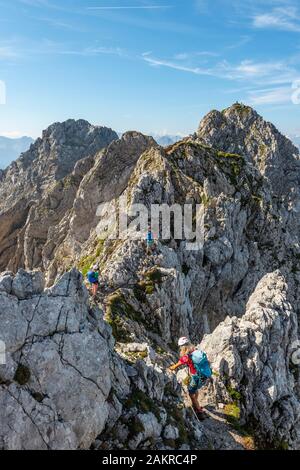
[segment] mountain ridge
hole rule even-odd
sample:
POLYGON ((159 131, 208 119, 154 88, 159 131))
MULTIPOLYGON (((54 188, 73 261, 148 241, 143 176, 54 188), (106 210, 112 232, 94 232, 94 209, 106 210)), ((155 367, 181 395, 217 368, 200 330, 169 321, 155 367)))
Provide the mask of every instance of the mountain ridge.
MULTIPOLYGON (((166 369, 177 357, 177 337, 187 336, 196 344, 202 343, 216 372, 213 390, 207 390, 209 400, 222 404, 232 423, 251 429, 250 437, 262 447, 300 449, 299 411, 300 407, 300 380, 292 360, 292 346, 299 337, 297 320, 300 312, 300 249, 298 208, 300 204, 299 153, 290 141, 250 108, 235 104, 223 112, 213 111, 203 118, 196 133, 163 149, 151 138, 137 132, 128 132, 92 154, 87 143, 85 159, 78 150, 76 164, 69 167, 69 151, 64 164, 65 147, 47 137, 37 147, 43 155, 32 153, 12 167, 0 182, 0 247, 0 270, 11 270, 1 279, 4 299, 11 294, 23 299, 22 285, 27 285, 25 271, 44 271, 48 288, 43 296, 44 305, 51 305, 47 295, 69 295, 59 286, 68 284, 80 299, 80 305, 87 301, 86 292, 74 286, 83 283, 78 270, 85 276, 92 264, 99 263, 101 288, 91 304, 99 310, 104 322, 100 321, 91 306, 90 314, 96 316, 95 325, 125 366, 119 382, 126 384, 125 396, 121 396, 117 381, 110 385, 101 399, 103 406, 96 448, 137 448, 173 449, 188 445, 183 430, 188 428, 194 448, 206 448, 202 438, 209 432, 209 425, 198 426, 190 417, 185 374, 182 370, 177 375, 180 386, 166 369), (99 230, 121 199, 126 198, 129 213, 141 205, 149 209, 152 204, 201 206, 203 211, 203 244, 196 250, 189 250, 187 237, 178 238, 173 231, 164 239, 157 237, 151 250, 147 250, 144 239, 100 237, 99 230), (50 180, 45 179, 46 168, 41 169, 35 162, 45 162, 51 148, 55 150, 49 161, 51 165, 63 165, 59 172, 53 166, 50 180), (4 194, 14 177, 22 183, 13 198, 4 194), (30 187, 32 164, 40 176, 40 188, 30 187), (107 213, 97 212, 104 205, 107 213), (153 401, 144 403, 146 394, 153 401)), ((223 438, 213 429, 213 448, 236 448, 234 443, 223 438)), ((34 370, 39 366, 29 352, 27 356, 34 370)), ((115 228, 115 220, 110 218, 107 235, 115 228)), ((114 366, 111 362, 105 374, 114 376, 114 366)), ((60 322, 52 315, 52 332, 60 322)), ((94 433, 83 445, 87 448, 95 438, 94 433)), ((28 437, 28 425, 24 424, 21 431, 28 437)), ((99 373, 99 366, 94 365, 91 374, 99 373)), ((7 301, 17 305, 17 298, 7 301)), ((55 396, 51 400, 58 407, 55 396)), ((34 380, 28 384, 34 389, 34 380)))

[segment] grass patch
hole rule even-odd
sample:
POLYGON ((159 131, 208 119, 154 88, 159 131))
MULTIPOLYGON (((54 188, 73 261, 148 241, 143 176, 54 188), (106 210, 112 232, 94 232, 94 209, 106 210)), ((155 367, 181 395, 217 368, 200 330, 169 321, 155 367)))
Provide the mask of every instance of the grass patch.
POLYGON ((227 165, 226 166, 230 174, 226 176, 228 176, 232 184, 235 185, 238 183, 238 177, 239 177, 243 167, 245 165, 245 161, 243 157, 241 155, 223 152, 219 150, 216 154, 217 158, 217 162, 219 166, 227 165))
POLYGON ((274 445, 274 450, 288 451, 289 449, 289 445, 287 441, 283 440, 277 440, 279 441, 275 441, 273 445, 274 445))
MULTIPOLYGON (((201 196, 201 203, 205 206, 203 207, 208 207, 209 204, 211 200, 211 198, 204 193, 201 196)), ((196 219, 194 221, 193 219, 193 223, 195 221, 196 223, 196 219)))
POLYGON ((146 272, 145 275, 145 279, 155 284, 161 284, 164 277, 163 273, 157 268, 152 268, 152 269, 146 272))
MULTIPOLYGON (((237 111, 237 112, 243 116, 247 116, 252 111, 251 107, 248 106, 238 102, 231 107, 232 108, 237 111)), ((223 114, 231 108, 227 108, 223 110, 222 109, 222 114, 223 114)))
POLYGON ((133 417, 126 423, 128 427, 129 431, 129 439, 136 436, 136 435, 144 432, 145 430, 144 426, 140 420, 136 417, 133 417))
MULTIPOLYGON (((241 413, 240 408, 237 402, 235 402, 230 404, 226 404, 224 409, 224 413, 228 422, 239 434, 242 438, 242 442, 245 449, 250 450, 255 450, 257 447, 253 429, 249 426, 241 425, 240 421, 241 413)), ((235 394, 239 392, 234 391, 235 394)))
POLYGON ((160 286, 162 284, 164 276, 162 272, 157 268, 153 268, 145 273, 144 274, 144 280, 140 282, 134 287, 133 292, 135 296, 141 303, 145 303, 147 299, 146 295, 152 295, 155 291, 156 285, 160 286))
POLYGON ((178 448, 184 444, 188 444, 190 440, 183 413, 182 409, 180 409, 175 405, 173 406, 169 403, 165 404, 168 414, 168 424, 175 425, 177 428, 179 432, 179 437, 176 441, 177 448, 178 448))
POLYGON ((127 316, 130 318, 132 314, 136 319, 137 312, 128 304, 126 302, 122 294, 118 293, 115 293, 108 298, 108 301, 106 313, 106 319, 112 328, 113 335, 117 342, 127 343, 130 342, 131 337, 126 325, 125 321, 123 317, 127 316))
POLYGON ((75 176, 71 174, 64 178, 63 181, 62 180, 64 190, 70 189, 72 186, 76 186, 78 183, 78 178, 75 176))
POLYGON ((88 272, 91 268, 92 265, 96 263, 97 259, 99 259, 102 254, 103 253, 105 240, 98 240, 96 245, 94 249, 94 253, 93 253, 82 258, 80 260, 78 264, 78 268, 81 272, 83 275, 85 279, 86 277, 88 272))
POLYGON ((226 404, 224 409, 224 413, 226 416, 227 421, 231 424, 237 429, 239 427, 240 421, 240 409, 237 403, 233 403, 229 404, 226 404))
POLYGON ((227 390, 229 394, 233 401, 237 402, 241 400, 242 397, 240 393, 232 387, 230 386, 226 388, 228 389, 227 390))
POLYGON ((143 413, 147 413, 151 412, 155 415, 159 422, 161 418, 159 406, 155 403, 155 401, 150 398, 147 394, 142 391, 138 389, 136 389, 129 397, 125 402, 124 405, 125 408, 130 409, 136 407, 139 411, 143 413))
POLYGON ((95 260, 95 256, 93 255, 89 255, 84 257, 79 261, 78 266, 78 268, 82 274, 85 279, 87 275, 87 274, 95 260))

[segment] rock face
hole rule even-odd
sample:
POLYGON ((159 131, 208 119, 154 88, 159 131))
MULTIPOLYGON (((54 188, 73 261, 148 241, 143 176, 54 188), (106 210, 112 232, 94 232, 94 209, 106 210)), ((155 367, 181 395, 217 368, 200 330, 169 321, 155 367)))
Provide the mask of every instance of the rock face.
POLYGON ((247 304, 246 311, 242 318, 228 318, 216 328, 212 334, 205 337, 201 345, 211 358, 214 369, 219 373, 218 393, 223 400, 228 400, 228 387, 240 395, 241 413, 245 422, 251 422, 253 426, 258 426, 258 433, 264 441, 281 443, 285 443, 291 448, 300 449, 300 413, 299 386, 297 374, 297 367, 292 361, 292 352, 298 338, 297 315, 291 303, 293 297, 283 275, 279 271, 266 275, 258 284, 247 304))
MULTIPOLYGON (((299 448, 299 384, 299 369, 290 359, 293 345, 298 337, 297 322, 300 309, 299 178, 299 152, 288 140, 250 108, 236 104, 222 112, 214 111, 203 119, 196 134, 164 149, 151 138, 130 131, 100 151, 79 161, 67 176, 59 169, 62 179, 47 187, 38 201, 29 202, 22 196, 12 209, 7 202, 1 219, 0 268, 16 272, 20 267, 29 270, 38 268, 45 272, 47 286, 53 286, 44 292, 42 277, 21 271, 16 276, 6 271, 0 279, 0 296, 25 306, 27 292, 50 302, 65 295, 61 285, 78 271, 65 274, 74 265, 85 275, 91 264, 99 262, 101 287, 96 303, 105 316, 98 329, 107 342, 110 360, 116 357, 121 377, 115 384, 116 373, 110 361, 107 370, 95 372, 92 358, 93 382, 98 373, 111 376, 111 385, 103 390, 104 413, 87 440, 73 440, 70 446, 88 447, 96 437, 95 448, 173 448, 188 444, 191 448, 240 448, 241 442, 236 446, 224 423, 200 426, 192 420, 185 392, 166 371, 167 366, 178 358, 177 338, 188 335, 197 345, 204 336, 203 344, 217 372, 210 398, 223 403, 225 412, 230 405, 240 416, 241 425, 249 427, 259 446, 299 448), (140 204, 149 209, 154 204, 182 207, 185 203, 201 206, 203 239, 195 251, 190 249, 191 237, 177 235, 171 222, 170 234, 156 240, 148 254, 143 239, 108 237, 116 228, 115 220, 110 218, 105 231, 105 220, 115 212, 121 199, 126 203, 131 223, 140 204), (220 432, 231 437, 225 440, 215 437, 220 432), (187 442, 186 426, 192 435, 191 442, 187 442), (107 332, 108 323, 116 344, 107 332), (101 238, 98 226, 104 229, 101 238), (126 396, 119 393, 124 387, 126 396), (104 214, 98 209, 106 207, 104 214)), ((92 310, 84 303, 88 329, 92 310)), ((77 287, 75 297, 81 294, 80 306, 86 293, 77 287)), ((48 306, 46 317, 59 321, 48 306)), ((57 337, 52 325, 49 340, 57 337)), ((21 342, 12 352, 18 354, 21 342)), ((41 325, 48 320, 40 315, 41 325)), ((0 194, 7 183, 2 181, 0 194)), ((95 338, 95 357, 98 344, 95 338)))
POLYGON ((272 185, 273 194, 276 196, 286 195, 292 186, 299 185, 299 150, 291 141, 281 134, 278 131, 273 124, 267 122, 251 108, 240 104, 236 104, 221 112, 217 111, 213 111, 206 116, 200 123, 198 131, 196 135, 196 139, 221 151, 243 155, 258 168, 261 173, 266 176, 272 185))
POLYGON ((83 120, 75 121, 71 119, 62 123, 55 123, 43 132, 42 138, 37 139, 27 152, 23 153, 19 159, 6 169, 2 178, 1 187, 1 213, 9 208, 14 206, 19 199, 26 196, 26 191, 31 199, 35 199, 36 196, 40 197, 49 184, 62 179, 73 171, 75 164, 80 160, 89 156, 93 156, 100 150, 118 138, 117 134, 110 129, 103 127, 96 127, 83 120))
MULTIPOLYGON (((106 402, 111 386, 110 353, 106 337, 107 329, 100 318, 99 328, 102 336, 88 318, 87 294, 82 287, 79 273, 73 272, 64 276, 56 286, 45 293, 40 278, 41 274, 20 272, 16 276, 4 276, 11 279, 12 286, 10 290, 6 279, 4 292, 0 293, 1 311, 1 338, 6 343, 7 365, 0 368, 0 394, 1 410, 0 447, 7 449, 34 449, 87 448, 104 426, 108 413, 106 402)), ((0 283, 3 287, 3 278, 0 283)))
MULTIPOLYGON (((23 153, 19 159, 11 164, 6 170, 0 173, 0 250, 1 256, 0 269, 10 268, 14 269, 25 264, 21 255, 14 261, 16 246, 22 242, 23 235, 30 210, 34 208, 45 195, 50 188, 56 187, 51 203, 53 210, 57 208, 58 202, 55 197, 62 180, 72 173, 77 162, 85 158, 93 158, 95 154, 118 137, 115 132, 108 128, 92 126, 87 122, 82 120, 77 121, 69 120, 63 123, 55 123, 43 132, 43 136, 34 143, 27 152, 23 153)), ((65 185, 72 186, 73 180, 70 176, 65 185)), ((77 182, 80 177, 77 172, 77 182)))
MULTIPOLYGON (((174 391, 168 406, 173 408, 172 414, 178 412, 183 424, 186 414, 177 407, 182 402, 180 391, 170 375, 166 375, 163 369, 149 361, 147 365, 143 360, 131 367, 113 350, 114 344, 110 328, 103 320, 101 310, 88 304, 88 291, 83 287, 81 274, 76 269, 64 275, 56 285, 44 291, 41 273, 35 272, 30 273, 21 270, 15 277, 12 273, 4 273, 0 279, 0 336, 6 347, 6 365, 0 365, 0 449, 88 449, 92 445, 102 446, 101 435, 111 435, 105 438, 106 445, 135 448, 149 439, 158 446, 163 446, 163 439, 172 439, 179 442, 179 432, 171 429, 172 416, 167 414, 163 400, 165 386, 174 391)), ((184 426, 199 427, 197 421, 190 419, 184 426)))

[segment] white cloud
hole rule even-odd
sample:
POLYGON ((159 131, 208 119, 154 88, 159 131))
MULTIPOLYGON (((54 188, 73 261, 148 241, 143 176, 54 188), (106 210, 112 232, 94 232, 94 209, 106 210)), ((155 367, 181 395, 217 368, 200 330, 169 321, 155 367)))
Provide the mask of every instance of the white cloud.
POLYGON ((253 18, 253 25, 255 28, 268 29, 276 29, 294 32, 300 32, 300 17, 298 11, 295 7, 291 6, 274 8, 271 12, 255 15, 253 18))
POLYGON ((255 90, 248 92, 249 103, 254 106, 261 105, 280 104, 284 104, 288 103, 292 104, 291 98, 292 96, 292 92, 291 87, 281 87, 277 88, 269 89, 255 90))
POLYGON ((176 62, 170 60, 158 59, 150 56, 146 53, 142 55, 144 60, 151 66, 156 67, 163 67, 170 68, 175 70, 187 72, 192 73, 198 75, 211 75, 210 71, 207 69, 202 68, 198 67, 192 67, 186 66, 176 62))
POLYGON ((223 65, 224 70, 227 71, 227 78, 245 80, 251 80, 257 82, 263 81, 263 83, 276 84, 292 82, 298 75, 297 71, 289 66, 285 61, 280 61, 256 62, 252 60, 243 60, 237 65, 233 66, 225 62, 223 65))
POLYGON ((239 88, 233 92, 246 95, 244 101, 254 106, 263 105, 275 105, 292 104, 292 84, 295 80, 299 79, 300 75, 297 70, 289 66, 293 59, 287 59, 287 61, 279 61, 257 62, 253 60, 244 60, 236 64, 229 63, 228 61, 217 61, 212 58, 209 66, 202 66, 192 65, 184 59, 190 56, 187 54, 180 54, 177 59, 170 60, 153 57, 151 53, 145 53, 142 58, 152 67, 163 67, 172 69, 201 76, 209 76, 228 81, 234 82, 239 84, 239 88))
POLYGON ((252 60, 244 60, 237 64, 233 64, 225 60, 221 61, 215 61, 211 56, 209 64, 202 60, 199 66, 199 56, 197 61, 190 61, 191 55, 182 53, 178 56, 175 55, 173 59, 163 59, 152 56, 152 53, 145 53, 142 57, 150 66, 157 67, 163 67, 172 69, 197 75, 201 75, 212 76, 233 81, 245 82, 254 85, 277 85, 291 83, 299 77, 299 73, 286 62, 282 61, 256 62, 252 60))
POLYGON ((57 51, 58 54, 67 55, 89 56, 108 55, 112 55, 125 56, 126 54, 124 50, 120 48, 116 47, 115 48, 111 47, 107 47, 95 46, 96 47, 91 47, 80 49, 73 49, 63 48, 57 51))
POLYGON ((117 6, 101 6, 87 7, 88 10, 156 10, 167 9, 173 7, 170 5, 152 5, 138 6, 121 5, 117 6))
POLYGON ((107 47, 100 45, 97 42, 93 45, 85 47, 80 47, 72 42, 58 42, 47 39, 44 39, 38 42, 36 41, 30 41, 20 38, 17 40, 13 40, 0 43, 0 60, 7 61, 14 59, 23 60, 28 59, 29 57, 41 55, 67 55, 90 56, 108 55, 127 56, 126 51, 118 47, 107 47))

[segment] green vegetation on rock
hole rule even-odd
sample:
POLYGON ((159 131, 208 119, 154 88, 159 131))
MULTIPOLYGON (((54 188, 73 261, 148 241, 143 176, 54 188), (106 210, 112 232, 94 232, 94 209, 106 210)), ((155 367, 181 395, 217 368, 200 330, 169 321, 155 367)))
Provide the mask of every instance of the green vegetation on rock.
POLYGON ((127 399, 124 404, 124 407, 128 409, 135 407, 141 412, 146 413, 152 412, 160 422, 161 417, 160 416, 160 409, 153 399, 152 399, 144 392, 136 388, 132 393, 127 399))

